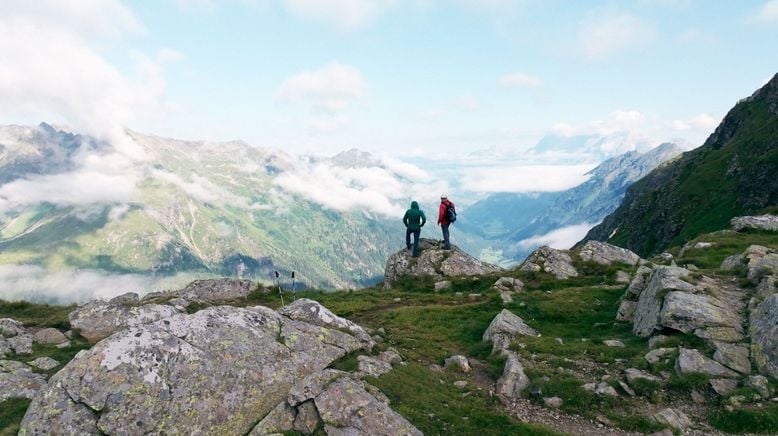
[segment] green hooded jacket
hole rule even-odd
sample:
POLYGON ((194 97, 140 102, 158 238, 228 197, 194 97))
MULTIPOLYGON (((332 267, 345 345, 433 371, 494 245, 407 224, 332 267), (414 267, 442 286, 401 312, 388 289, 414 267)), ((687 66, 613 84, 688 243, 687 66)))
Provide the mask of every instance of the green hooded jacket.
POLYGON ((419 204, 415 201, 411 201, 411 208, 407 210, 403 218, 403 222, 408 230, 420 230, 422 226, 424 226, 426 222, 426 218, 424 212, 419 209, 419 204))

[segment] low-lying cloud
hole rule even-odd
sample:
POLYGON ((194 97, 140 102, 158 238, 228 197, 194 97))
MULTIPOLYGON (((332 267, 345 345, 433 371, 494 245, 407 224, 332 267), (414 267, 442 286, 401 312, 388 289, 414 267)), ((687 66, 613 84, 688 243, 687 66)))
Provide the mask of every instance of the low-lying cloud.
POLYGON ((556 249, 569 249, 579 241, 584 238, 590 229, 594 227, 597 223, 584 223, 559 228, 545 234, 535 236, 522 240, 517 243, 518 247, 525 249, 533 249, 539 246, 546 245, 556 249))
POLYGON ((472 192, 486 193, 503 192, 519 193, 540 192, 553 192, 566 190, 585 182, 589 177, 586 173, 595 167, 595 164, 577 165, 528 165, 518 163, 514 165, 477 167, 463 170, 462 183, 462 188, 472 192))

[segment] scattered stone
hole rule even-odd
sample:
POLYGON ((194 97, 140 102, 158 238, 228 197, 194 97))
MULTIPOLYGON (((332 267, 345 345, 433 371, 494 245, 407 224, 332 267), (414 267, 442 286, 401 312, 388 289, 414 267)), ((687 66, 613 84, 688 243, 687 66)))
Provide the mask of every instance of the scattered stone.
POLYGON ((618 397, 618 394, 616 390, 606 382, 601 382, 596 385, 594 392, 597 395, 603 396, 618 397))
POLYGON ((17 354, 30 354, 34 351, 32 350, 33 340, 33 336, 29 334, 24 333, 8 338, 5 340, 9 347, 17 354))
POLYGON ((653 375, 641 370, 633 368, 629 368, 624 371, 626 379, 629 384, 634 384, 635 380, 642 379, 651 381, 659 383, 662 380, 653 375))
POLYGON ((774 378, 778 378, 778 294, 772 294, 754 308, 751 312, 750 324, 751 348, 751 356, 759 372, 774 378))
POLYGON ((665 262, 669 262, 673 260, 675 258, 674 257, 671 253, 667 252, 663 252, 656 256, 661 261, 665 262))
POLYGON ((429 365, 428 369, 433 372, 443 372, 443 367, 439 366, 441 365, 435 364, 434 363, 429 365))
POLYGON ((606 243, 598 241, 590 240, 580 249, 579 254, 582 260, 593 262, 604 265, 609 265, 615 263, 621 263, 629 265, 635 265, 639 262, 640 258, 637 254, 629 250, 606 243))
POLYGON ((63 333, 58 330, 54 328, 45 328, 35 333, 34 337, 34 341, 43 344, 60 344, 68 341, 68 339, 63 333))
POLYGON ((501 300, 503 304, 509 304, 513 302, 513 293, 508 291, 499 291, 499 293, 501 300))
POLYGON ((393 302, 398 303, 402 301, 402 298, 397 297, 393 299, 393 302))
POLYGON ((594 382, 590 383, 586 383, 581 386, 581 388, 588 392, 594 393, 597 386, 597 383, 592 383, 594 382))
POLYGON ((358 369, 362 372, 373 377, 378 377, 391 371, 392 369, 391 364, 378 359, 362 355, 357 357, 358 363, 358 369))
POLYGON ((39 390, 47 385, 44 375, 35 373, 31 371, 30 367, 20 362, 4 360, 0 360, 0 403, 8 400, 12 398, 32 399, 39 390))
POLYGON ((25 332, 25 330, 21 323, 10 318, 0 318, 0 337, 10 338, 16 336, 25 332))
POLYGON ((450 281, 438 281, 434 283, 434 288, 435 292, 439 292, 443 290, 448 289, 453 285, 450 281))
POLYGON ((463 381, 461 380, 460 381, 456 381, 452 384, 457 388, 460 389, 464 389, 467 385, 467 381, 463 381))
POLYGON ((768 398, 771 394, 771 392, 767 378, 761 375, 753 375, 755 376, 750 376, 745 380, 745 385, 754 389, 764 398, 768 398))
POLYGON ((312 434, 318 426, 319 422, 319 414, 313 401, 306 401, 296 407, 297 413, 292 425, 292 429, 304 434, 312 434))
POLYGON ((512 400, 520 397, 522 393, 529 385, 530 381, 524 372, 523 366, 515 352, 504 351, 507 357, 502 375, 498 380, 496 386, 496 390, 499 396, 505 400, 512 400))
POLYGON ((520 335, 531 336, 540 336, 535 330, 530 327, 519 317, 506 309, 503 309, 492 321, 482 337, 483 341, 493 341, 493 352, 505 349, 510 345, 511 340, 520 335))
POLYGON ((743 266, 745 258, 743 254, 736 254, 738 255, 733 255, 726 257, 720 266, 720 269, 724 270, 729 271, 733 270, 741 266, 743 266))
POLYGON ((257 436, 288 432, 292 430, 295 419, 297 414, 297 410, 285 401, 281 401, 278 405, 259 422, 249 434, 249 436, 257 436))
POLYGON ((676 362, 676 372, 680 375, 684 375, 692 373, 700 373, 718 377, 737 378, 737 373, 725 367, 719 363, 705 356, 695 349, 688 349, 680 347, 679 350, 679 356, 676 362))
POLYGON ((653 349, 664 342, 670 338, 664 335, 656 335, 651 337, 648 341, 648 345, 650 349, 653 349))
POLYGON ((746 216, 736 217, 731 220, 731 226, 735 231, 752 230, 759 230, 778 231, 778 216, 774 215, 766 214, 759 216, 746 216))
POLYGON ((707 401, 706 397, 703 394, 696 390, 692 390, 691 395, 692 401, 697 404, 705 404, 707 401))
POLYGON ((678 430, 682 431, 689 427, 692 423, 688 416, 678 410, 670 408, 666 408, 653 415, 652 418, 659 423, 667 425, 678 430))
POLYGON ((717 244, 709 242, 699 241, 693 245, 693 248, 698 250, 702 249, 706 249, 714 247, 717 244))
POLYGON ((632 321, 634 318, 634 314, 637 307, 637 302, 629 300, 622 300, 618 309, 616 319, 618 321, 632 321))
POLYGON ((470 300, 476 300, 481 298, 482 296, 482 294, 480 293, 469 293, 468 296, 470 300))
POLYGON ((564 342, 562 338, 557 337, 556 339, 555 337, 555 341, 561 345, 564 345, 564 342))
POLYGON ((647 353, 645 356, 646 361, 653 364, 657 363, 664 359, 664 358, 672 355, 676 352, 676 348, 657 348, 647 353))
POLYGON ((744 340, 744 336, 740 328, 724 327, 709 327, 707 328, 694 330, 693 334, 698 337, 711 341, 730 342, 739 342, 744 340))
POLYGON ((631 275, 628 273, 624 271, 619 270, 618 272, 617 270, 615 277, 615 281, 618 283, 630 283, 632 279, 631 275))
POLYGON ((71 342, 69 341, 67 341, 56 345, 56 348, 61 349, 69 348, 71 346, 71 342))
POLYGON ((445 368, 453 368, 458 370, 464 373, 468 373, 472 370, 468 360, 465 356, 459 355, 453 355, 445 360, 445 368))
POLYGON ((618 382, 620 387, 624 390, 624 392, 628 394, 630 396, 635 396, 636 394, 634 390, 630 388, 627 384, 620 380, 618 382))
POLYGON ((556 397, 547 397, 543 398, 544 405, 549 408, 552 408, 557 409, 562 406, 563 402, 563 400, 559 397, 554 396, 556 397))
POLYGON ((611 347, 616 347, 623 348, 626 346, 625 345, 622 341, 618 340, 604 340, 603 342, 606 346, 611 347))
POLYGON ((541 246, 529 255, 519 267, 520 271, 538 272, 543 271, 552 274, 558 279, 567 279, 571 277, 577 277, 579 274, 572 264, 572 259, 566 251, 558 250, 545 246, 541 246))
POLYGON ((403 359, 400 353, 393 347, 389 347, 387 350, 380 353, 377 358, 382 361, 391 364, 402 363, 403 359))
POLYGON ((613 421, 603 415, 597 415, 595 418, 596 421, 601 424, 605 426, 613 427, 614 425, 613 421))
POLYGON ((721 396, 725 396, 737 388, 738 384, 737 380, 731 379, 711 379, 709 382, 714 391, 721 396))
POLYGON ((742 395, 735 395, 728 398, 727 401, 730 405, 735 406, 739 406, 744 402, 746 401, 746 397, 742 395))
POLYGON ((510 277, 501 277, 494 283, 493 287, 502 292, 522 292, 524 289, 524 283, 519 279, 514 278, 510 277))
POLYGON ((403 417, 389 407, 386 403, 379 400, 365 390, 363 386, 353 380, 347 378, 343 378, 331 384, 321 395, 314 400, 316 408, 325 425, 325 432, 329 435, 345 436, 358 435, 389 435, 422 436, 422 433, 403 417))
POLYGON ((749 359, 749 349, 747 345, 735 344, 720 342, 713 342, 716 350, 713 356, 713 359, 738 372, 745 374, 751 374, 751 363, 749 359))
POLYGON ((49 357, 41 357, 29 362, 30 365, 45 371, 51 370, 59 365, 58 361, 49 357))
POLYGON ((709 295, 691 293, 687 291, 671 291, 666 295, 659 317, 659 324, 685 333, 691 333, 699 328, 716 327, 728 327, 736 330, 741 328, 741 318, 736 310, 732 310, 731 306, 709 295))

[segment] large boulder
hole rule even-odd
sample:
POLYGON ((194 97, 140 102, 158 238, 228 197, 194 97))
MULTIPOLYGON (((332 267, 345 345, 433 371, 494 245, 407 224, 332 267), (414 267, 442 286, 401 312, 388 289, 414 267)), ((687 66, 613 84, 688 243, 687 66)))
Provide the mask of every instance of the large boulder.
POLYGON ((684 375, 694 373, 699 373, 717 377, 721 377, 734 378, 739 377, 737 373, 725 367, 718 362, 705 356, 695 349, 691 349, 679 348, 679 355, 676 364, 676 372, 680 375, 684 375))
POLYGON ((64 334, 58 330, 54 328, 45 328, 38 331, 34 334, 34 341, 43 344, 60 344, 68 342, 68 338, 64 334))
POLYGON ((566 279, 580 275, 573 265, 569 253, 563 250, 559 250, 546 246, 541 246, 529 255, 519 267, 520 270, 530 272, 546 272, 551 274, 558 279, 566 279))
POLYGON ((46 385, 46 379, 42 374, 34 373, 30 367, 21 362, 6 360, 0 360, 0 403, 13 398, 32 399, 37 392, 46 385))
POLYGON ((0 338, 4 337, 7 338, 12 337, 25 332, 25 330, 21 323, 10 318, 0 318, 0 338))
POLYGON ((528 336, 540 336, 537 331, 530 327, 518 316, 504 308, 492 321, 487 329, 484 333, 482 338, 484 342, 493 341, 493 353, 502 350, 507 349, 514 338, 521 335, 528 336))
POLYGON ((390 256, 386 263, 384 278, 384 287, 389 290, 399 278, 406 275, 421 276, 430 276, 436 279, 441 279, 445 277, 468 276, 474 276, 495 273, 503 270, 498 267, 481 261, 471 256, 456 246, 452 245, 450 250, 445 250, 440 242, 428 239, 420 239, 420 255, 414 259, 410 250, 401 250, 390 256))
POLYGON ((640 257, 632 251, 603 242, 591 240, 584 244, 579 251, 579 255, 582 260, 593 262, 604 265, 610 265, 614 263, 621 263, 633 266, 640 262, 640 257))
MULTIPOLYGON (((350 352, 365 348, 365 343, 349 332, 335 327, 346 323, 335 318, 326 326, 292 319, 265 307, 242 308, 219 306, 205 309, 193 314, 175 314, 157 321, 128 327, 80 353, 51 379, 48 386, 35 397, 22 421, 20 435, 41 434, 55 428, 65 433, 82 434, 121 434, 131 429, 133 434, 157 433, 178 434, 246 434, 287 396, 293 386, 308 375, 321 371, 335 360, 350 352)), ((317 313, 328 313, 321 307, 317 313)))
POLYGON ((751 355, 760 373, 778 378, 778 294, 773 294, 766 298, 751 311, 750 316, 751 355))
POLYGON ((179 311, 172 306, 155 304, 148 304, 141 306, 127 305, 119 303, 95 301, 79 307, 69 314, 69 319, 72 329, 91 342, 96 342, 107 337, 116 332, 131 327, 138 326, 176 315, 179 311))
POLYGON ((667 292, 676 290, 681 291, 694 291, 695 286, 681 279, 691 273, 684 268, 668 266, 657 266, 652 272, 639 296, 638 303, 634 313, 633 332, 637 335, 643 337, 649 337, 659 325, 660 315, 664 298, 667 292))
POLYGON ((742 319, 738 311, 734 310, 732 305, 710 295, 680 291, 673 291, 666 294, 659 318, 659 324, 686 333, 691 333, 700 328, 713 327, 730 327, 742 333, 742 319))
POLYGON ((351 321, 336 315, 318 302, 305 298, 301 298, 286 306, 279 309, 279 313, 291 319, 301 321, 315 325, 347 331, 360 340, 366 348, 371 348, 374 344, 373 340, 364 328, 351 321))
POLYGON ((732 228, 737 231, 750 230, 757 230, 778 231, 778 216, 766 214, 759 216, 746 216, 736 217, 731 220, 732 228))
POLYGON ((751 363, 749 359, 749 348, 747 344, 734 344, 722 342, 713 342, 716 350, 713 356, 713 359, 734 370, 744 374, 751 374, 751 363))
POLYGON ((529 378, 525 374, 524 369, 516 353, 511 351, 505 351, 506 359, 502 376, 498 380, 496 386, 496 391, 499 397, 504 401, 511 401, 520 398, 524 390, 529 386, 530 382, 529 378))

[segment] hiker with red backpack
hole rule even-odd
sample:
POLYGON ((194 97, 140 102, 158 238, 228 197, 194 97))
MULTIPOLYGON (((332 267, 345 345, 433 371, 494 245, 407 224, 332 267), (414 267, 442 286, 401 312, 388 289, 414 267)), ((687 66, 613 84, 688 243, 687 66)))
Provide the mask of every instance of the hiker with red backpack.
POLYGON ((441 227, 444 240, 444 249, 449 250, 450 248, 450 240, 449 227, 456 219, 456 211, 454 203, 449 200, 445 194, 441 196, 441 201, 439 209, 439 214, 437 222, 441 227))

